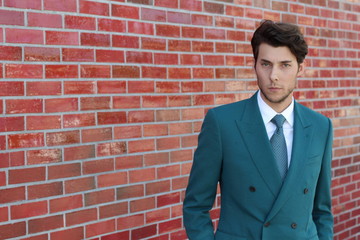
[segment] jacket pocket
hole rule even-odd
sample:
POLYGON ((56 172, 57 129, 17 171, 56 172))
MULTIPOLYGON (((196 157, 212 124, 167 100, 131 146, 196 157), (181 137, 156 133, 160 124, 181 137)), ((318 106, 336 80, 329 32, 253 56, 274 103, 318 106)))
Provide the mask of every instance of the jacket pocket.
POLYGON ((240 237, 225 233, 220 231, 216 231, 215 236, 215 240, 246 240, 248 239, 244 237, 240 237))

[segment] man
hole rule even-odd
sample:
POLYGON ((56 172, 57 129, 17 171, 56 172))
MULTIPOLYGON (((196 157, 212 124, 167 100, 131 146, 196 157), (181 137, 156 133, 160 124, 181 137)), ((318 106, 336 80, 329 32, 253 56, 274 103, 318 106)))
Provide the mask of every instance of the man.
POLYGON ((297 26, 285 23, 277 23, 267 20, 262 22, 251 40, 255 63, 255 69, 259 91, 249 99, 215 108, 208 111, 203 123, 184 201, 183 211, 185 228, 190 240, 327 240, 333 239, 333 217, 331 211, 331 193, 332 124, 329 119, 305 107, 294 101, 293 94, 299 76, 304 72, 304 60, 307 53, 307 45, 297 26), (209 212, 213 205, 219 182, 221 191, 221 201, 220 218, 215 234, 209 212))

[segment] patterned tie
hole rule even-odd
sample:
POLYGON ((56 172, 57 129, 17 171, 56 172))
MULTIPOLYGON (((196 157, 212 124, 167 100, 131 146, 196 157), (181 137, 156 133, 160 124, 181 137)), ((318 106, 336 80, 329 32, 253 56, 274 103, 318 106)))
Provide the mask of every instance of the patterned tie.
POLYGON ((277 127, 277 128, 270 140, 272 147, 275 159, 277 163, 280 174, 283 180, 284 180, 285 177, 288 169, 288 165, 287 150, 286 143, 283 131, 283 124, 286 120, 284 116, 280 114, 278 114, 270 121, 273 122, 277 127))

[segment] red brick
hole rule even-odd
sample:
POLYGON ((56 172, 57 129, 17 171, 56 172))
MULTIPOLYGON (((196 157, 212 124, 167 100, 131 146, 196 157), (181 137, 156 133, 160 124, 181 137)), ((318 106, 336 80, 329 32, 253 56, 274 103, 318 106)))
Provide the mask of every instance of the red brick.
POLYGON ((223 27, 234 28, 234 18, 230 17, 216 16, 215 19, 215 26, 219 27, 223 27))
POLYGON ((127 152, 127 146, 126 142, 112 142, 108 143, 102 143, 98 144, 97 149, 97 155, 100 156, 105 156, 118 155, 123 154, 127 152))
POLYGON ((47 133, 46 136, 46 142, 47 146, 53 146, 64 145, 80 143, 80 136, 79 131, 75 130, 73 131, 69 131, 57 132, 47 133))
POLYGON ((159 93, 176 93, 180 92, 180 86, 178 82, 156 82, 156 92, 159 93))
POLYGON ((189 27, 185 26, 183 27, 182 28, 182 37, 191 38, 202 38, 204 37, 203 28, 195 27, 189 27))
POLYGON ((143 66, 142 69, 142 77, 145 78, 152 78, 165 79, 167 75, 167 71, 165 67, 157 67, 143 66))
POLYGON ((47 65, 46 64, 45 69, 46 78, 77 78, 78 76, 78 66, 76 65, 47 65))
POLYGON ((126 112, 101 112, 97 113, 98 124, 100 125, 111 124, 117 124, 126 123, 127 119, 126 114, 126 112))
POLYGON ((27 15, 28 26, 35 27, 57 28, 62 28, 63 24, 62 23, 62 16, 59 14, 39 13, 32 12, 28 12, 27 15))
POLYGON ((180 57, 181 64, 184 65, 200 65, 202 64, 201 55, 193 54, 182 54, 180 57))
POLYGON ((156 113, 156 120, 157 122, 168 121, 179 121, 180 119, 180 111, 178 110, 157 110, 156 113))
POLYGON ((5 150, 6 148, 6 136, 0 136, 0 150, 5 150))
POLYGON ((8 180, 9 184, 18 184, 23 183, 40 181, 44 181, 46 177, 45 172, 46 171, 45 167, 39 167, 35 168, 17 169, 15 169, 9 170, 8 176, 8 180))
POLYGON ((44 115, 42 116, 28 116, 26 120, 26 129, 29 130, 34 130, 53 129, 60 129, 61 127, 61 116, 53 115, 44 115))
POLYGON ((123 63, 125 60, 124 55, 124 51, 107 50, 103 50, 99 49, 100 50, 96 50, 96 61, 99 62, 110 62, 123 63))
POLYGON ((133 239, 141 239, 156 235, 157 231, 157 226, 155 223, 154 225, 148 226, 143 227, 138 229, 132 230, 132 235, 131 235, 133 239))
POLYGON ((76 12, 77 8, 77 1, 75 0, 44 0, 44 9, 47 10, 59 11, 70 12, 76 12))
POLYGON ((51 232, 50 236, 52 240, 64 240, 62 239, 73 240, 84 239, 84 231, 83 227, 76 227, 78 228, 67 229, 59 231, 55 231, 51 232))
POLYGON ((110 158, 111 159, 107 159, 95 160, 83 162, 82 166, 82 170, 83 174, 91 174, 103 172, 113 171, 114 169, 114 159, 110 158))
POLYGON ((123 169, 134 168, 138 168, 143 166, 143 163, 142 156, 136 155, 137 156, 132 156, 118 157, 116 158, 115 167, 117 169, 123 169))
POLYGON ((34 233, 46 231, 55 229, 60 228, 64 226, 63 220, 63 216, 61 215, 55 215, 57 216, 52 216, 36 219, 29 220, 28 224, 29 232, 30 233, 34 233))
POLYGON ((145 152, 150 151, 154 151, 155 149, 155 144, 153 139, 144 139, 146 140, 129 141, 128 144, 128 153, 145 152))
POLYGON ((111 173, 105 174, 98 176, 98 187, 101 188, 105 187, 114 186, 123 185, 128 183, 127 177, 127 173, 125 172, 117 172, 115 173, 111 173))
POLYGON ((85 143, 92 142, 96 142, 110 140, 112 139, 112 129, 110 128, 101 128, 99 129, 86 129, 82 131, 82 142, 85 143))
POLYGON ((45 82, 28 82, 26 86, 26 92, 28 96, 32 96, 51 95, 61 95, 61 82, 54 82, 49 81, 45 82))
POLYGON ((54 199, 50 200, 49 203, 50 213, 60 212, 63 211, 80 208, 83 207, 83 199, 82 195, 73 195, 75 196, 71 196, 54 199))
POLYGON ((69 147, 64 149, 64 161, 82 160, 83 159, 94 158, 95 156, 95 146, 93 145, 81 145, 83 146, 69 147))
POLYGON ((182 226, 182 219, 180 218, 172 220, 165 222, 161 222, 159 225, 159 234, 176 230, 181 228, 182 226))
POLYGON ((152 81, 140 81, 142 82, 136 81, 129 81, 128 84, 128 93, 150 93, 154 92, 154 82, 152 81))
POLYGON ((87 209, 78 211, 74 211, 70 212, 65 215, 66 221, 66 226, 70 226, 88 222, 97 220, 98 219, 97 215, 97 209, 95 208, 91 208, 93 209, 87 209))
POLYGON ((23 131, 24 129, 24 117, 0 117, 0 132, 20 131, 23 131))
POLYGON ((112 46, 115 47, 130 48, 134 48, 136 49, 140 47, 139 38, 140 37, 132 36, 114 35, 112 37, 112 46))
POLYGON ((152 110, 148 110, 146 111, 130 111, 128 114, 128 122, 131 123, 151 122, 155 121, 154 120, 154 111, 152 110))
POLYGON ((81 174, 81 167, 79 163, 75 163, 71 164, 66 164, 51 166, 48 167, 48 178, 49 180, 62 178, 66 178, 80 176, 81 174))
POLYGON ((214 78, 214 69, 210 68, 193 68, 193 74, 194 78, 198 79, 209 78, 209 79, 214 78))
POLYGON ((109 4, 107 3, 97 2, 85 0, 80 0, 79 6, 80 12, 80 13, 84 13, 94 15, 98 15, 109 16, 109 4))
POLYGON ((15 223, 11 223, 3 225, 0 225, 0 227, 1 237, 4 239, 14 238, 26 235, 27 228, 26 226, 26 222, 19 222, 15 223))
POLYGON ((27 192, 28 196, 28 199, 33 199, 44 198, 53 196, 62 195, 63 193, 63 189, 62 182, 55 182, 51 183, 47 183, 38 185, 33 185, 26 187, 28 188, 27 192))
POLYGON ((99 207, 99 214, 101 219, 104 218, 116 217, 122 215, 127 214, 128 212, 128 203, 126 202, 120 202, 122 203, 118 203, 102 206, 99 207))
POLYGON ((59 149, 42 149, 40 150, 33 150, 27 151, 27 163, 28 165, 39 164, 43 164, 61 162, 62 160, 62 151, 59 149))
POLYGON ((154 63, 157 64, 176 65, 179 63, 178 58, 178 54, 162 53, 155 53, 154 56, 154 63))
POLYGON ((184 9, 194 11, 202 11, 202 1, 196 0, 180 0, 180 9, 184 9))
POLYGON ((110 232, 114 232, 116 228, 116 222, 113 218, 113 220, 103 221, 105 222, 99 222, 92 224, 86 226, 86 238, 87 238, 99 235, 110 232))
POLYGON ((213 24, 213 17, 209 15, 205 15, 193 14, 192 17, 192 24, 195 25, 212 26, 213 24))
POLYGON ((192 124, 188 122, 184 122, 182 123, 175 123, 169 124, 169 134, 172 135, 187 134, 191 134, 193 130, 192 129, 192 124))
POLYGON ((152 211, 146 213, 146 223, 152 223, 161 221, 166 220, 170 218, 170 208, 162 208, 164 209, 160 209, 152 211))
POLYGON ((136 198, 143 197, 144 195, 144 186, 142 185, 130 185, 132 186, 126 185, 128 186, 117 188, 116 191, 117 200, 121 200, 131 198, 136 198))
POLYGON ((202 92, 203 90, 203 82, 183 82, 182 85, 182 92, 202 92))
POLYGON ((204 117, 204 113, 203 113, 202 109, 198 109, 194 108, 192 109, 186 109, 182 110, 182 120, 187 120, 202 119, 204 117))
POLYGON ((8 207, 1 207, 0 210, 0 222, 5 222, 9 220, 8 207))
POLYGON ((110 35, 106 34, 85 33, 84 33, 81 33, 80 37, 81 41, 81 45, 86 46, 96 46, 109 47, 110 45, 110 35))
POLYGON ((76 98, 56 98, 52 99, 46 99, 45 106, 45 112, 47 113, 62 112, 77 111, 78 109, 78 99, 76 98))
POLYGON ((86 62, 93 62, 95 58, 93 49, 86 49, 68 48, 63 48, 62 51, 62 59, 63 61, 86 62))
POLYGON ((113 202, 115 199, 115 193, 113 189, 107 189, 109 190, 104 190, 87 193, 84 194, 85 206, 97 205, 103 203, 109 202, 113 202))
POLYGON ((66 81, 64 84, 64 93, 67 94, 95 94, 96 90, 96 86, 94 81, 66 81))
POLYGON ((114 16, 124 18, 139 19, 139 8, 130 6, 118 5, 112 4, 111 8, 112 16, 114 16))
POLYGON ((46 44, 49 45, 79 45, 80 42, 79 35, 77 32, 66 32, 50 31, 46 31, 46 44))
POLYGON ((7 29, 5 30, 6 34, 6 42, 11 43, 33 44, 42 44, 44 43, 43 38, 44 33, 42 30, 26 29, 7 29))
POLYGON ((0 60, 11 61, 21 61, 22 59, 22 51, 21 47, 7 46, 0 46, 0 60))
POLYGON ((171 137, 167 138, 160 138, 156 140, 156 149, 159 150, 164 150, 178 148, 180 147, 180 138, 178 137, 171 137))
POLYGON ((80 102, 80 106, 81 110, 99 110, 110 109, 110 97, 87 97, 85 98, 81 98, 80 102))
POLYGON ((5 67, 5 77, 8 78, 43 78, 43 72, 42 67, 41 65, 25 64, 6 64, 5 67))
POLYGON ((14 8, 34 9, 41 10, 41 0, 27 1, 21 1, 5 0, 4 2, 4 6, 14 8))
POLYGON ((176 193, 172 193, 163 195, 157 197, 157 208, 158 208, 169 205, 180 203, 180 193, 178 192, 174 192, 176 193))
POLYGON ((140 76, 140 71, 139 67, 135 66, 113 66, 112 70, 113 78, 139 78, 140 76))
POLYGON ((24 12, 18 11, 4 10, 0 10, 0 24, 5 25, 15 25, 24 26, 24 12))
POLYGON ((126 217, 118 218, 117 221, 117 229, 121 230, 126 229, 135 228, 133 227, 143 226, 145 222, 144 219, 145 218, 143 214, 136 214, 138 215, 134 215, 126 217))
POLYGON ((9 149, 23 148, 38 147, 43 147, 44 145, 44 134, 42 133, 24 133, 20 134, 8 135, 8 143, 9 149))
POLYGON ((142 49, 160 50, 165 50, 166 48, 166 41, 165 39, 151 38, 150 38, 145 37, 141 38, 141 43, 142 49))
POLYGON ((168 22, 172 23, 189 24, 191 23, 191 14, 187 13, 172 12, 168 12, 168 22))
POLYGON ((170 191, 170 184, 171 186, 170 180, 166 180, 164 181, 148 183, 146 185, 146 189, 145 194, 147 195, 151 195, 166 192, 170 191))
POLYGON ((110 94, 111 93, 125 93, 126 91, 126 82, 124 81, 97 81, 97 87, 98 93, 110 94))
POLYGON ((153 63, 153 59, 152 54, 151 52, 143 52, 127 51, 126 54, 126 62, 129 63, 145 63, 149 64, 153 63))
POLYGON ((95 126, 96 122, 95 121, 95 117, 94 113, 86 113, 84 114, 78 114, 64 115, 63 118, 63 124, 64 128, 85 127, 88 126, 95 126))
POLYGON ((178 26, 171 25, 167 25, 157 24, 156 27, 156 35, 166 37, 180 37, 180 27, 178 26))
POLYGON ((129 175, 130 183, 142 182, 154 180, 156 176, 155 175, 155 169, 148 168, 148 169, 133 170, 129 172, 129 175))
POLYGON ((170 79, 190 79, 191 77, 191 69, 189 68, 169 68, 168 71, 169 76, 167 77, 170 79))
POLYGON ((65 193, 67 194, 72 193, 81 192, 94 189, 96 188, 95 183, 95 178, 93 177, 84 177, 86 178, 82 178, 71 180, 65 181, 65 185, 64 183, 65 189, 65 193))
POLYGON ((145 154, 144 157, 144 165, 146 166, 150 166, 159 165, 168 164, 169 162, 169 154, 167 153, 151 153, 149 154, 145 154))
POLYGON ((11 219, 15 219, 28 218, 47 214, 48 212, 48 208, 47 201, 39 201, 41 202, 24 203, 20 205, 17 205, 11 206, 11 219))
POLYGON ((113 99, 113 108, 116 109, 136 108, 140 108, 140 97, 138 96, 114 96, 113 99))
MULTIPOLYGON (((0 192, 0 203, 3 204, 13 202, 21 201, 25 200, 25 187, 14 187, 16 188, 11 188, 1 189, 0 192)), ((1 230, 0 232, 2 232, 1 230)))
POLYGON ((155 198, 153 197, 149 197, 151 198, 144 198, 130 201, 130 212, 132 213, 136 212, 143 211, 155 208, 155 198))
POLYGON ((24 47, 24 57, 25 61, 52 61, 57 62, 55 61, 60 61, 60 50, 56 48, 35 47, 24 47))
POLYGON ((95 18, 90 17, 78 16, 73 16, 67 15, 64 20, 65 24, 65 28, 70 29, 92 30, 95 30, 96 28, 96 23, 95 18))
POLYGON ((190 41, 182 40, 170 40, 172 39, 168 40, 168 50, 171 51, 178 51, 187 52, 191 51, 191 43, 190 41))
POLYGON ((141 19, 144 20, 152 21, 165 22, 166 20, 166 11, 162 10, 147 8, 142 8, 141 11, 141 19))
POLYGON ((143 96, 142 101, 143 99, 142 107, 145 108, 155 108, 166 107, 167 105, 167 97, 165 96, 143 96))
POLYGON ((143 135, 142 134, 141 126, 121 126, 119 127, 115 127, 114 130, 114 138, 117 139, 126 139, 135 138, 139 138, 143 135))
POLYGON ((128 24, 128 32, 132 33, 141 34, 150 35, 154 35, 154 25, 153 23, 143 22, 137 22, 129 21, 128 24))

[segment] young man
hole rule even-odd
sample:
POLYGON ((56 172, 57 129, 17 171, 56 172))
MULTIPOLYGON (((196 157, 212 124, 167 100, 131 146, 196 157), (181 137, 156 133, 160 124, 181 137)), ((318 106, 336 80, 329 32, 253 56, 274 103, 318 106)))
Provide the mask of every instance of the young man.
POLYGON ((297 26, 285 23, 277 23, 267 20, 262 22, 255 32, 251 42, 255 61, 255 69, 259 90, 249 99, 215 108, 208 111, 203 123, 185 197, 183 209, 185 229, 190 240, 326 240, 333 239, 333 217, 331 211, 331 193, 332 125, 329 119, 305 107, 294 101, 293 92, 297 84, 297 79, 304 71, 304 60, 307 53, 307 45, 297 26), (209 213, 214 203, 218 182, 221 189, 221 212, 218 226, 215 233, 209 213))

